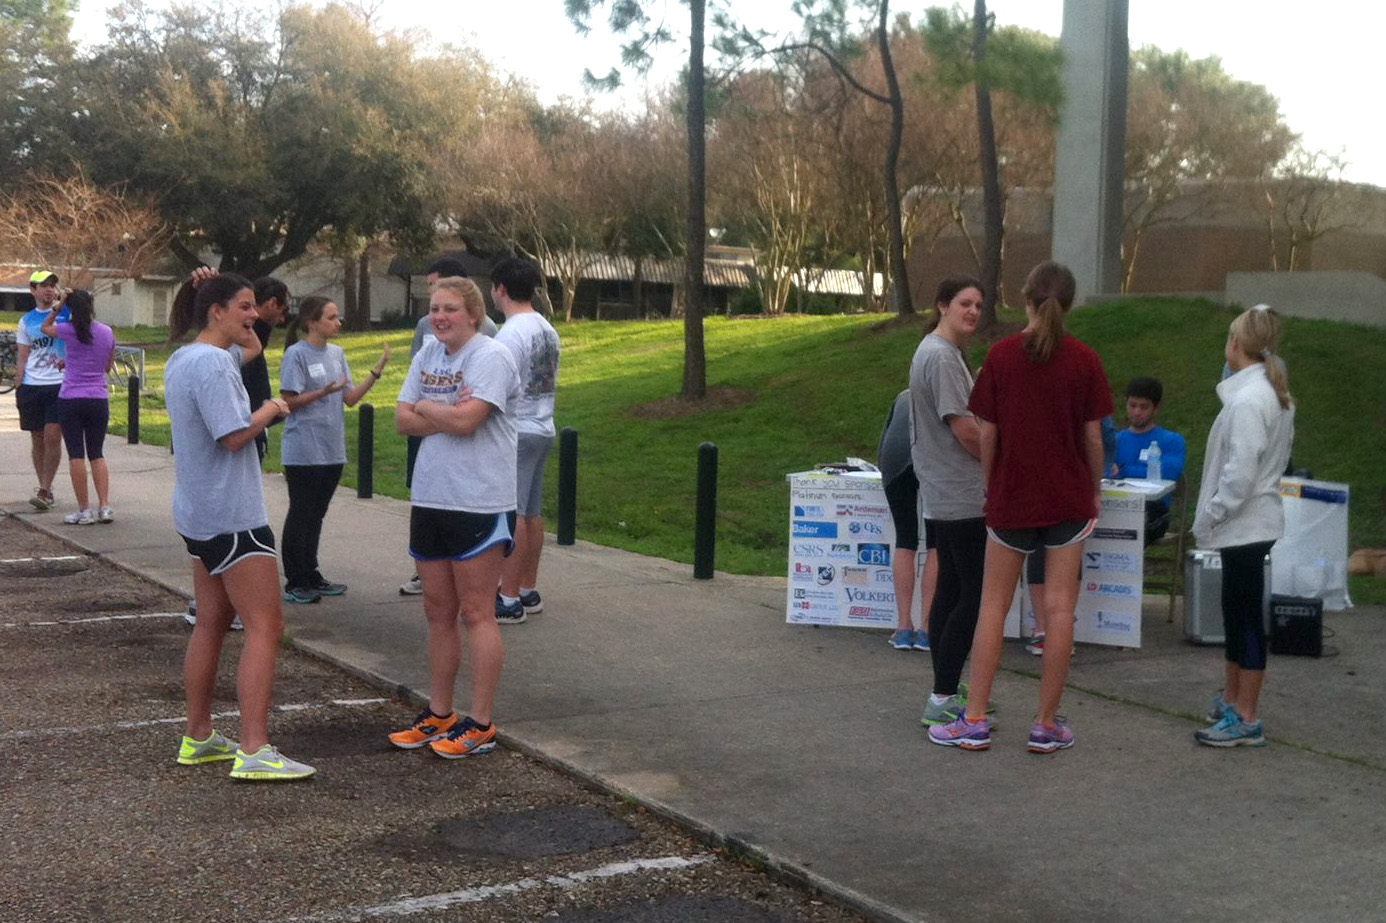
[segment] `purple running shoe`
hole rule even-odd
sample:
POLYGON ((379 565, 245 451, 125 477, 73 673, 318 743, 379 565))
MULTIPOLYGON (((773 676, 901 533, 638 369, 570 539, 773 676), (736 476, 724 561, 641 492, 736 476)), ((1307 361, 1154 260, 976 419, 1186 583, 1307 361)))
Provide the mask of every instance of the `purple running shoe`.
POLYGON ((968 750, 984 750, 990 748, 990 719, 984 718, 977 721, 969 721, 965 712, 949 723, 930 727, 928 731, 930 741, 941 746, 950 746, 968 750))
POLYGON ((1068 726, 1064 718, 1056 717, 1054 727, 1047 727, 1036 720, 1032 725, 1027 747, 1028 751, 1032 753, 1050 753, 1073 746, 1075 739, 1073 732, 1068 726))

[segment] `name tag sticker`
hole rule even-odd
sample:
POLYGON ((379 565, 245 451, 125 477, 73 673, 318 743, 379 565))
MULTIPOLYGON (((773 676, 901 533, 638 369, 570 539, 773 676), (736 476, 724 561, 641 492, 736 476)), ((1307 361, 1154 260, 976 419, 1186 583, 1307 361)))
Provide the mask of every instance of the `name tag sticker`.
POLYGON ((315 378, 321 378, 326 376, 326 369, 323 363, 313 363, 308 366, 309 375, 315 378))

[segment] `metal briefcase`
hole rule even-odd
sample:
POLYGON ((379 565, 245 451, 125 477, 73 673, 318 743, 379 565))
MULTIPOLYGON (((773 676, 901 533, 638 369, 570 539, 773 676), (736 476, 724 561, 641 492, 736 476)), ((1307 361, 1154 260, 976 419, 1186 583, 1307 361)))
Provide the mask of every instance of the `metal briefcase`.
MULTIPOLYGON (((1221 601, 1222 564, 1220 553, 1216 550, 1196 549, 1187 552, 1184 568, 1184 627, 1187 640, 1195 644, 1222 645, 1225 641, 1221 601)), ((1265 594, 1263 602, 1263 620, 1269 637, 1270 624, 1271 560, 1268 555, 1265 560, 1265 594)))

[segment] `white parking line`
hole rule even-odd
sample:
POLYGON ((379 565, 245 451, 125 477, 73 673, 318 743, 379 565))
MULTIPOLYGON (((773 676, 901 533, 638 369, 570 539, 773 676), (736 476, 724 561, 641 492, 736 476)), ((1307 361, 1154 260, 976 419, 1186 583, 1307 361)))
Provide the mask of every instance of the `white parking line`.
POLYGON ((0 559, 0 564, 45 562, 79 560, 86 556, 78 555, 66 555, 64 556, 28 557, 4 559, 0 559))
MULTIPOLYGON (((78 733, 105 732, 184 723, 187 716, 172 717, 118 722, 102 725, 80 727, 25 729, 0 733, 0 740, 29 739, 78 733)), ((323 703, 296 703, 272 706, 270 712, 287 713, 315 710, 333 707, 365 707, 388 702, 385 698, 364 699, 336 699, 323 703)), ((213 720, 240 716, 239 709, 212 714, 213 720)))
POLYGON ((610 863, 596 868, 543 878, 525 878, 510 882, 411 898, 380 905, 295 918, 289 923, 350 923, 383 917, 404 916, 441 911, 460 905, 481 902, 546 887, 566 890, 591 881, 641 873, 685 869, 713 861, 712 853, 690 856, 670 856, 610 863))
POLYGON ((0 623, 0 628, 48 627, 147 619, 156 619, 179 618, 185 617, 183 612, 172 612, 170 613, 157 613, 114 615, 63 620, 50 620, 0 623))

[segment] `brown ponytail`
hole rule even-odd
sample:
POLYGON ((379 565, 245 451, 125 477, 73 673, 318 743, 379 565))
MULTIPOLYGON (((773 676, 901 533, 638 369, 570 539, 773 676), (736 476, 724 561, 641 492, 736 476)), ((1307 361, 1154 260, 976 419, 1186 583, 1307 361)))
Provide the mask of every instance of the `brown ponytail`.
POLYGON ((1035 311, 1035 322, 1025 334, 1024 344, 1027 355, 1035 362, 1047 363, 1059 346, 1064 333, 1063 315, 1072 307, 1076 285, 1073 275, 1067 267, 1052 261, 1046 261, 1034 267, 1028 276, 1022 292, 1027 302, 1035 311))

